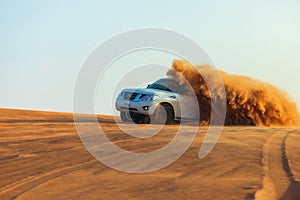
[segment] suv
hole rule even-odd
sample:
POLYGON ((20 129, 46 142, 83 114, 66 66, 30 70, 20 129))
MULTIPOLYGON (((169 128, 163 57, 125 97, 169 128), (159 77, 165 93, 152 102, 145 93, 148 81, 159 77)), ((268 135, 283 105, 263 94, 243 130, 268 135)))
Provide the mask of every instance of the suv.
POLYGON ((198 110, 199 106, 196 96, 188 93, 188 84, 179 85, 174 78, 162 78, 144 88, 137 88, 125 89, 118 95, 115 106, 118 111, 120 111, 120 116, 123 122, 146 123, 171 124, 177 121, 195 121, 199 119, 199 114, 198 110))

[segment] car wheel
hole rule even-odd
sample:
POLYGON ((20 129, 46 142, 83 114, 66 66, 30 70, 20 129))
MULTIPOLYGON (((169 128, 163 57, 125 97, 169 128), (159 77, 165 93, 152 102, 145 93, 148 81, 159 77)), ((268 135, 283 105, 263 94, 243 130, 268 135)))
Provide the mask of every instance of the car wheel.
POLYGON ((151 122, 157 124, 173 124, 175 122, 174 119, 174 112, 172 106, 168 104, 159 104, 156 108, 151 118, 151 122))
POLYGON ((132 120, 131 121, 131 117, 129 113, 130 112, 122 111, 120 113, 120 117, 123 122, 131 122, 132 120))

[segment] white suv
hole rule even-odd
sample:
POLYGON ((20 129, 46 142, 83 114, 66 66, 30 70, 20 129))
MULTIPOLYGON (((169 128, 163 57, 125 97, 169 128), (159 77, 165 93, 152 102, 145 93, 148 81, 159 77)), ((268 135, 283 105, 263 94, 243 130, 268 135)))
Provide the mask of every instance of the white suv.
POLYGON ((199 107, 198 102, 196 96, 187 93, 187 84, 179 85, 174 78, 162 78, 151 84, 146 88, 137 88, 125 89, 121 92, 117 98, 115 106, 118 111, 120 111, 120 116, 123 122, 145 123, 150 123, 171 124, 177 121, 195 121, 199 119, 199 107))

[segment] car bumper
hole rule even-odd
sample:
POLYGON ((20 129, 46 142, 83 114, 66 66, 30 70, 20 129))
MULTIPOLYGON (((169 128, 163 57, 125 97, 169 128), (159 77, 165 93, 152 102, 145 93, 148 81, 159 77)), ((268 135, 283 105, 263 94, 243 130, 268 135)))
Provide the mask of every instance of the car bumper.
POLYGON ((153 102, 137 101, 130 101, 122 100, 116 102, 115 106, 118 111, 128 111, 137 113, 145 115, 149 115, 153 114, 153 112, 156 106, 154 105, 157 105, 153 102))

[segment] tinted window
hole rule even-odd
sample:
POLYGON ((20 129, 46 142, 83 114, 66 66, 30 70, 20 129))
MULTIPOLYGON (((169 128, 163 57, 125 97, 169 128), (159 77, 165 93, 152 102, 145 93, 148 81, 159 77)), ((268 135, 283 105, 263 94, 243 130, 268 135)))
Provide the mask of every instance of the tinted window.
POLYGON ((148 86, 148 88, 163 90, 170 91, 178 93, 184 93, 186 86, 185 84, 181 85, 179 85, 176 81, 176 80, 168 78, 163 78, 165 79, 160 79, 148 86))

